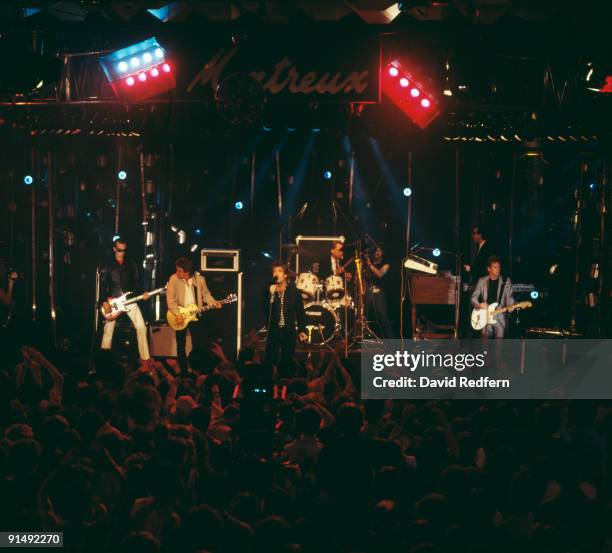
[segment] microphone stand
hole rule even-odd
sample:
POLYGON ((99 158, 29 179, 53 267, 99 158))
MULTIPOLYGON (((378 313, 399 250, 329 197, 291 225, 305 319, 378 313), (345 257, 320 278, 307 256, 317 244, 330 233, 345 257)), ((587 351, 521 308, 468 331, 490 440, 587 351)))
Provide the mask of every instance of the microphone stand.
MULTIPOLYGON (((461 271, 461 255, 457 252, 446 250, 440 250, 440 253, 442 253, 455 256, 455 268, 456 272, 455 283, 455 305, 454 328, 453 338, 458 339, 459 320, 460 312, 461 271)), ((426 251, 431 252, 436 248, 424 247, 419 247, 413 250, 417 252, 426 251)))
POLYGON ((282 263, 282 252, 283 236, 283 232, 286 226, 289 226, 289 237, 291 237, 291 225, 294 220, 299 218, 300 219, 303 217, 308 207, 308 202, 306 202, 298 212, 293 215, 290 215, 285 221, 280 224, 278 228, 279 232, 279 253, 278 258, 282 263))

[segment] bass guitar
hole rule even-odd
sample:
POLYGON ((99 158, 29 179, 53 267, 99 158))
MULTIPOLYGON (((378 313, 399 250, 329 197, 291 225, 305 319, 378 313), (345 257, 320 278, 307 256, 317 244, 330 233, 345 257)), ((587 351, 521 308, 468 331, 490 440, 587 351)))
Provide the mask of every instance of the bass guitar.
MULTIPOLYGON (((190 322, 197 320, 201 314, 211 309, 215 309, 215 305, 206 305, 201 308, 194 304, 191 304, 187 306, 178 308, 179 312, 180 313, 176 314, 170 311, 167 312, 167 321, 170 327, 176 330, 184 330, 190 322), (182 320, 179 322, 177 319, 177 315, 181 316, 182 320)), ((237 294, 229 294, 226 298, 217 302, 223 305, 237 302, 237 294)))
POLYGON ((487 308, 479 309, 477 308, 473 309, 471 316, 471 325, 474 330, 482 330, 487 324, 497 324, 496 315, 507 312, 511 309, 526 309, 532 307, 532 303, 528 301, 524 301, 506 307, 498 308, 498 303, 492 303, 487 308))
MULTIPOLYGON (((126 297, 132 292, 128 292, 116 298, 110 298, 99 308, 102 315, 108 322, 116 319, 123 313, 128 311, 128 306, 144 299, 145 294, 140 295, 129 299, 126 297), (110 307, 110 311, 104 308, 107 303, 110 307)), ((166 286, 145 293, 150 297, 154 296, 158 294, 165 293, 166 286)))

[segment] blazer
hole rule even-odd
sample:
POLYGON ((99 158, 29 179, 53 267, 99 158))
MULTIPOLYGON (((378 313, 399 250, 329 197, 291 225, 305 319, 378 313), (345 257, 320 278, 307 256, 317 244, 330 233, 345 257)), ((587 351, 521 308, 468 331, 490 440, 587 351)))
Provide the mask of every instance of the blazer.
MULTIPOLYGON (((303 300, 300 292, 296 287, 294 283, 288 283, 285 293, 284 302, 284 311, 283 311, 286 329, 294 333, 296 326, 299 332, 306 332, 306 321, 303 300)), ((274 335, 278 333, 280 316, 280 297, 278 293, 270 294, 268 285, 264 293, 266 309, 266 315, 269 321, 268 333, 274 335)))
MULTIPOLYGON (((168 281, 166 293, 167 309, 173 313, 178 313, 178 307, 185 307, 185 297, 186 287, 185 282, 173 274, 168 281)), ((197 288, 196 295, 196 301, 198 308, 202 308, 204 304, 209 305, 214 304, 216 301, 208 289, 205 278, 197 272, 193 274, 197 288)))
POLYGON ((473 292, 471 298, 471 303, 474 308, 478 308, 480 302, 491 304, 497 302, 500 307, 508 306, 514 303, 514 299, 512 293, 512 284, 510 278, 504 279, 501 275, 499 279, 498 293, 497 298, 487 298, 488 292, 489 277, 487 276, 479 279, 473 292))
POLYGON ((473 283, 478 281, 482 277, 488 275, 487 271, 488 259, 492 252, 489 241, 487 239, 484 244, 471 261, 470 279, 473 283))

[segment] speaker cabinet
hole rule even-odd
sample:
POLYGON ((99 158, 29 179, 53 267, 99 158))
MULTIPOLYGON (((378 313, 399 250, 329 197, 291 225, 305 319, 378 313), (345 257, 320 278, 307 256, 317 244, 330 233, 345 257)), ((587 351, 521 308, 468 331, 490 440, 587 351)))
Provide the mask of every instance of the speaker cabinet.
MULTIPOLYGON (((149 340, 150 354, 152 357, 177 358, 177 349, 175 336, 175 332, 171 327, 164 323, 156 322, 149 325, 149 340)), ((186 353, 188 356, 192 348, 191 333, 187 333, 186 348, 186 353)))

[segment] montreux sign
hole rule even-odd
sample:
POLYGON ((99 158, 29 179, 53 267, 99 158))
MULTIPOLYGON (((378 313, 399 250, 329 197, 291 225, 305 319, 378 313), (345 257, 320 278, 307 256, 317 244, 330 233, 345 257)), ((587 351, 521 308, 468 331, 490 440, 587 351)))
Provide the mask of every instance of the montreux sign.
POLYGON ((328 36, 301 35, 289 37, 277 35, 247 39, 235 46, 227 45, 216 48, 188 48, 178 69, 177 96, 187 99, 206 99, 212 97, 216 88, 226 77, 239 73, 248 74, 259 82, 269 98, 286 101, 349 102, 377 102, 379 98, 380 43, 378 36, 362 37, 358 40, 328 36))

